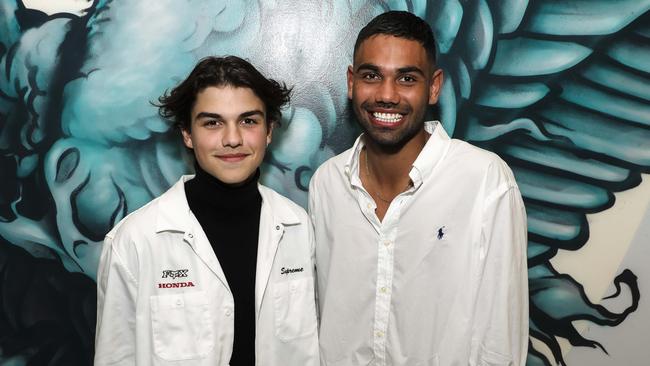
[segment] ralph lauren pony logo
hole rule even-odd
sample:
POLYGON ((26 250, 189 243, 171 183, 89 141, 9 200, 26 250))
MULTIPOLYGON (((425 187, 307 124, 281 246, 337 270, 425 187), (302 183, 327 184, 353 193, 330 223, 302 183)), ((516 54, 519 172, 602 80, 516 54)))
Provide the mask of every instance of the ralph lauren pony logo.
POLYGON ((444 237, 446 233, 446 228, 447 227, 443 226, 439 228, 438 227, 437 234, 437 238, 438 240, 442 240, 444 237))

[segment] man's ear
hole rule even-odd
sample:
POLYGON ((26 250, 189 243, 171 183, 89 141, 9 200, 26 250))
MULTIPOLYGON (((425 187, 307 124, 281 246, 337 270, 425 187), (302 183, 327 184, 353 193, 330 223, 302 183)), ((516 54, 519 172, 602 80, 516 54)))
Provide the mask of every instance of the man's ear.
POLYGON ((277 122, 272 121, 268 121, 267 126, 267 131, 266 144, 267 146, 271 143, 273 130, 277 122))
POLYGON ((433 73, 430 85, 429 96, 429 104, 432 105, 437 103, 443 82, 443 71, 440 69, 436 69, 433 73))
POLYGON ((348 90, 347 91, 348 99, 352 99, 352 93, 354 78, 353 65, 349 65, 347 71, 347 86, 348 90))
POLYGON ((193 149, 193 145, 191 137, 191 133, 186 129, 185 128, 181 128, 182 135, 183 137, 183 141, 186 147, 190 149, 193 149))

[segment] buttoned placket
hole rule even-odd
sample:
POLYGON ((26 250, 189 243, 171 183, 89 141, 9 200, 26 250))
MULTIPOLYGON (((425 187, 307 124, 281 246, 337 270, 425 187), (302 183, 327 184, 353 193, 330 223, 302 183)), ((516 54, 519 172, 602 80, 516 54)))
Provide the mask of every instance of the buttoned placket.
POLYGON ((375 358, 375 365, 382 366, 386 365, 386 338, 390 316, 392 296, 392 285, 394 269, 394 249, 398 231, 398 224, 404 204, 413 192, 412 188, 398 195, 391 203, 382 222, 375 213, 376 205, 368 192, 359 183, 358 187, 358 199, 365 217, 370 222, 377 233, 377 266, 375 300, 375 309, 373 329, 373 351, 375 358))
POLYGON ((390 317, 392 296, 392 285, 394 270, 394 249, 398 231, 398 225, 402 210, 407 206, 408 201, 422 184, 421 172, 414 166, 409 173, 413 185, 408 189, 397 196, 391 202, 382 222, 376 214, 376 203, 361 182, 358 169, 359 157, 363 145, 357 145, 351 164, 345 167, 345 172, 349 177, 352 189, 357 193, 357 200, 364 215, 377 233, 377 267, 375 297, 375 309, 373 329, 373 353, 376 366, 386 366, 386 347, 388 327, 390 317))

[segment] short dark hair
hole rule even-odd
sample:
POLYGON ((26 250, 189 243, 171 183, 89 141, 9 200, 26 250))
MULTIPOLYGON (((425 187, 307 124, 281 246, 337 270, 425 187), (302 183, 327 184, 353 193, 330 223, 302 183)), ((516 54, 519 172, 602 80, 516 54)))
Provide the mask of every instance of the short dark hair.
POLYGON ((170 91, 163 94, 158 100, 159 104, 155 104, 159 109, 159 116, 174 122, 175 126, 188 131, 191 129, 191 111, 196 101, 197 94, 208 87, 222 87, 227 86, 249 88, 260 98, 265 105, 268 123, 280 123, 282 106, 289 104, 291 91, 286 85, 265 77, 250 62, 235 56, 215 57, 211 56, 201 59, 186 79, 170 91))
POLYGON ((362 42, 375 35, 388 35, 411 40, 417 41, 422 45, 426 52, 430 62, 435 66, 436 60, 436 48, 435 39, 431 28, 429 24, 419 17, 407 11, 389 11, 379 15, 373 19, 359 32, 354 48, 354 54, 355 56, 362 42))

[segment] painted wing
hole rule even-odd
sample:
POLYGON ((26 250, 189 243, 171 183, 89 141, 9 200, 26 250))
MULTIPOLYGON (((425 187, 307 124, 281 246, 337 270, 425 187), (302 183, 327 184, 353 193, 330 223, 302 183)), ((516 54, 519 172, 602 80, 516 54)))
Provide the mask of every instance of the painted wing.
POLYGON ((60 137, 52 101, 60 96, 61 74, 66 61, 60 50, 71 30, 79 22, 79 17, 63 15, 50 18, 43 12, 27 10, 15 1, 3 1, 0 5, 0 174, 0 275, 2 279, 0 295, 2 299, 0 314, 0 363, 15 365, 40 364, 63 365, 92 363, 92 343, 95 318, 94 309, 96 301, 94 281, 84 275, 67 271, 80 271, 81 267, 62 245, 55 223, 56 216, 42 172, 44 157, 53 142, 60 137))
POLYGON ((443 2, 426 11, 437 33, 441 54, 440 62, 448 77, 441 99, 442 119, 447 130, 455 136, 496 152, 508 162, 514 172, 526 204, 529 230, 530 336, 540 340, 551 350, 554 360, 543 354, 531 344, 528 365, 549 365, 564 362, 556 336, 566 338, 575 346, 602 347, 599 343, 583 338, 572 325, 573 320, 583 319, 602 325, 616 325, 637 307, 639 296, 635 276, 626 270, 614 280, 615 285, 626 284, 632 292, 631 305, 621 313, 613 313, 588 299, 581 284, 568 275, 558 273, 549 262, 559 249, 576 250, 585 244, 589 236, 589 226, 585 215, 605 210, 614 204, 614 193, 635 187, 650 167, 650 1, 593 1, 533 2, 512 0, 502 1, 443 2))
POLYGON ((58 239, 55 227, 50 224, 55 219, 49 203, 49 196, 40 170, 44 156, 52 142, 59 137, 56 118, 52 118, 52 99, 58 97, 60 64, 64 63, 59 50, 76 18, 71 16, 60 16, 47 21, 44 13, 26 10, 15 1, 4 1, 0 7, 0 112, 0 168, 3 178, 0 182, 0 236, 9 242, 22 247, 36 257, 59 258, 68 269, 79 269, 78 264, 67 256, 66 251, 58 239))

